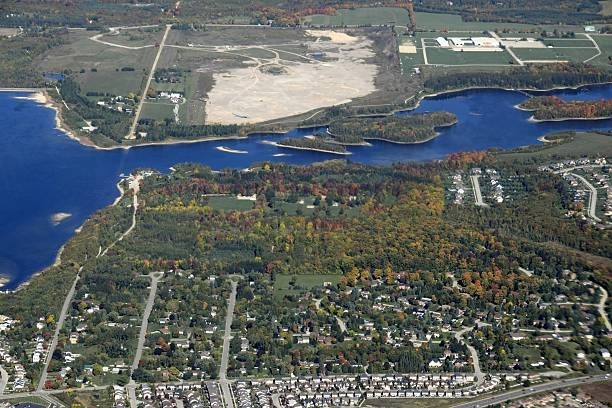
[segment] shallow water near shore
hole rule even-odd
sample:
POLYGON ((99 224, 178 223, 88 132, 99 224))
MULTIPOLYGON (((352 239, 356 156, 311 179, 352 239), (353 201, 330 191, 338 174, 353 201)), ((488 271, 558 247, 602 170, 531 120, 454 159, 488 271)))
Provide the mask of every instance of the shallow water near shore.
MULTIPOLYGON (((0 275, 11 279, 4 289, 13 289, 46 266, 52 264, 59 249, 88 217, 96 211, 111 204, 118 194, 116 186, 120 174, 128 174, 136 168, 152 168, 166 173, 173 164, 184 162, 200 162, 214 169, 245 168, 254 163, 266 161, 305 164, 339 157, 331 154, 277 147, 264 141, 277 141, 286 136, 275 134, 257 134, 248 138, 185 144, 136 147, 131 149, 99 150, 81 145, 54 128, 55 112, 33 101, 14 98, 29 95, 22 92, 0 92, 0 240, 0 275), (72 214, 57 222, 52 216, 59 213, 72 214)), ((370 146, 349 146, 350 156, 342 157, 350 161, 375 165, 388 165, 393 163, 439 159, 458 151, 506 148, 539 143, 536 138, 552 131, 573 130, 612 129, 612 119, 595 121, 529 122, 530 113, 514 108, 527 97, 524 92, 486 89, 462 91, 424 99, 416 110, 398 114, 443 110, 457 114, 459 122, 451 127, 439 129, 440 136, 426 143, 413 145, 401 145, 372 140, 370 146)), ((567 100, 612 99, 612 84, 549 92, 567 100)), ((313 128, 289 131, 290 137, 313 134, 313 128)))

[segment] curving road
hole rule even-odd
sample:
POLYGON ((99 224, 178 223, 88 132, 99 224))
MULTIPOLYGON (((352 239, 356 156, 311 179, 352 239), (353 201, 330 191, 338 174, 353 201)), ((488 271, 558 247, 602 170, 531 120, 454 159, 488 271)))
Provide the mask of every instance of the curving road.
POLYGON ((232 288, 228 303, 223 340, 223 347, 222 356, 219 373, 220 384, 224 402, 224 406, 230 408, 234 408, 235 406, 229 382, 227 379, 227 372, 229 357, 229 352, 231 336, 231 328, 233 319, 236 300, 237 288, 237 282, 231 281, 232 288))
POLYGON ((0 381, 0 395, 2 395, 3 394, 7 384, 8 380, 8 374, 4 368, 0 365, 0 376, 1 374, 0 381))
POLYGON ((583 177, 577 174, 573 173, 568 173, 581 180, 587 187, 590 191, 588 210, 587 212, 589 217, 598 222, 602 222, 600 218, 596 216, 597 197, 598 193, 596 188, 587 180, 583 177))
POLYGON ((470 326, 459 331, 454 333, 454 336, 456 340, 466 345, 470 354, 472 358, 474 369, 474 374, 477 379, 477 381, 473 387, 477 387, 481 385, 484 381, 484 375, 481 370, 479 363, 479 360, 477 352, 474 347, 468 344, 463 337, 466 332, 472 330, 470 326))
POLYGON ((597 382, 606 381, 609 377, 606 375, 597 375, 599 376, 581 377, 556 381, 535 385, 529 388, 522 388, 482 399, 459 404, 455 405, 454 408, 482 408, 497 404, 506 402, 504 401, 521 399, 531 395, 563 388, 567 388, 583 384, 597 382))

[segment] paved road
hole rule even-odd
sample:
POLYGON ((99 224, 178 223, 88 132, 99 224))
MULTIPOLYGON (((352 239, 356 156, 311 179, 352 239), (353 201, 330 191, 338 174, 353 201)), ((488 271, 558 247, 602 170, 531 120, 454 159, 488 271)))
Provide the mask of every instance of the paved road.
POLYGON ((604 381, 607 379, 605 375, 598 375, 600 376, 586 377, 580 377, 573 379, 569 379, 550 382, 533 386, 529 388, 522 388, 482 399, 455 405, 454 408, 481 408, 511 400, 521 399, 527 396, 543 392, 557 390, 555 389, 566 388, 582 384, 604 381))
POLYGON ((483 201, 479 184, 479 180, 478 180, 480 176, 476 175, 471 175, 473 176, 470 176, 473 188, 475 200, 476 205, 481 206, 487 206, 487 204, 483 202, 483 201))
MULTIPOLYGON (((98 253, 97 257, 104 256, 108 253, 107 252, 119 242, 123 240, 126 236, 132 232, 136 225, 136 215, 138 208, 138 200, 137 195, 139 191, 139 185, 141 178, 140 176, 136 176, 130 183, 130 187, 133 191, 133 203, 132 222, 129 228, 116 240, 112 243, 103 251, 98 253)), ((118 202, 117 200, 114 202, 118 202)))
POLYGON ((229 352, 231 336, 231 327, 233 319, 237 289, 237 282, 231 281, 232 288, 228 303, 223 341, 223 348, 219 374, 221 390, 222 392, 225 407, 234 408, 235 406, 233 399, 229 381, 227 379, 227 372, 229 357, 229 352))
POLYGON ((590 191, 589 203, 587 212, 589 217, 598 222, 602 222, 600 218, 596 216, 597 197, 598 193, 596 188, 587 180, 583 177, 579 175, 574 173, 569 173, 573 176, 581 180, 587 187, 590 191))
MULTIPOLYGON (((77 274, 71 288, 65 298, 59 317, 56 322, 56 327, 53 338, 49 347, 48 346, 47 354, 38 384, 37 391, 42 391, 46 378, 47 371, 54 351, 57 347, 60 330, 62 329, 71 301, 74 295, 77 283, 80 277, 78 273, 77 274)), ((80 267, 79 272, 80 273, 84 267, 80 267)))
POLYGON ((480 386, 484 381, 484 375, 481 370, 479 363, 479 360, 477 352, 474 347, 468 344, 462 336, 468 331, 473 329, 469 327, 454 333, 455 339, 462 343, 466 345, 471 355, 473 363, 474 369, 474 374, 477 378, 477 382, 475 383, 474 387, 480 386))
MULTIPOLYGON (((145 307, 142 318, 138 342, 137 347, 131 367, 131 372, 137 369, 142 356, 142 354, 148 326, 148 321, 153 307, 157 289, 158 282, 163 276, 163 272, 155 272, 150 275, 151 279, 150 291, 145 307)), ((133 408, 137 408, 137 403, 135 395, 136 382, 130 377, 130 381, 128 385, 128 394, 130 401, 130 406, 133 408)))
POLYGON ((131 125, 127 136, 131 137, 135 137, 135 132, 143 105, 146 98, 146 95, 153 77, 160 57, 163 50, 166 39, 171 28, 171 25, 166 25, 166 29, 163 36, 162 40, 160 41, 158 51, 153 63, 143 91, 141 96, 140 101, 135 112, 134 119, 131 125))

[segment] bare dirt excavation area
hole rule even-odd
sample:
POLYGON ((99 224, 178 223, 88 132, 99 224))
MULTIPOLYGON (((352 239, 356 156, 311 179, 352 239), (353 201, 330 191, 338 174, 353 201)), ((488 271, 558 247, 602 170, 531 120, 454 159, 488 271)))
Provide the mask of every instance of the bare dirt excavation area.
POLYGON ((371 41, 364 37, 339 32, 306 30, 299 45, 306 52, 294 52, 287 49, 287 44, 256 46, 264 56, 254 56, 250 53, 241 53, 242 48, 253 50, 253 46, 227 46, 218 51, 242 55, 243 68, 232 68, 213 74, 214 84, 207 97, 206 106, 206 122, 225 124, 237 123, 241 124, 262 122, 303 113, 317 108, 349 102, 353 98, 364 96, 375 91, 374 81, 377 71, 376 65, 370 61, 374 55, 371 41))

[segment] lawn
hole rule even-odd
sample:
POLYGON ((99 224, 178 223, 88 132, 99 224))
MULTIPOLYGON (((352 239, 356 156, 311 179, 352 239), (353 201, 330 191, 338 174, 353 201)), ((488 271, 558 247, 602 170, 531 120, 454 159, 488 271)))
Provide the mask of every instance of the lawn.
POLYGON ((596 48, 541 48, 537 49, 525 48, 513 48, 514 53, 522 60, 528 61, 531 60, 549 60, 554 61, 556 60, 581 62, 597 54, 596 48))
POLYGON ((548 144, 536 149, 530 148, 531 151, 502 153, 496 155, 498 161, 528 160, 533 158, 544 161, 559 158, 563 158, 587 156, 601 156, 608 157, 612 156, 612 136, 595 133, 576 133, 572 140, 566 143, 556 144, 548 144))
POLYGON ((426 48, 428 64, 451 65, 508 65, 513 59, 507 51, 492 51, 488 52, 474 51, 455 51, 448 49, 433 47, 435 48, 430 48, 426 48))
POLYGON ((83 95, 90 91, 110 93, 114 95, 121 95, 126 96, 131 93, 139 95, 145 79, 143 71, 126 71, 104 70, 99 69, 97 72, 87 72, 76 75, 76 80, 79 82, 83 95))
POLYGON ((167 118, 174 119, 174 112, 173 114, 174 105, 170 103, 166 102, 145 102, 143 105, 140 117, 142 119, 146 119, 163 120, 167 118))

